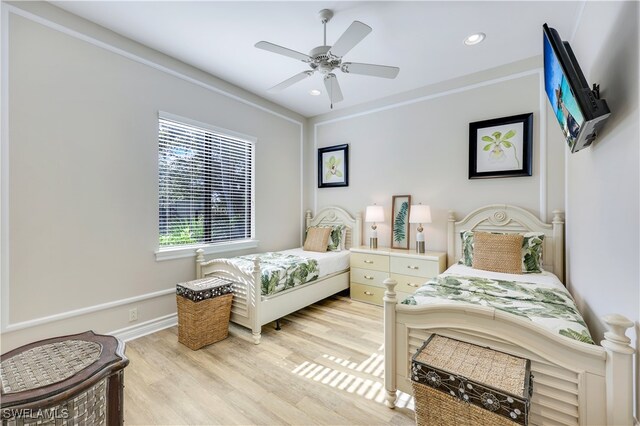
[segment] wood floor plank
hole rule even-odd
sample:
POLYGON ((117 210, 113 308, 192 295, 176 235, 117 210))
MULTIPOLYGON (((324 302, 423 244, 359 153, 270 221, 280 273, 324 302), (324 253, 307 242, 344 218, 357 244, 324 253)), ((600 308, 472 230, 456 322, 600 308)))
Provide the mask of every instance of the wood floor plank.
POLYGON ((413 411, 408 408, 387 409, 384 405, 382 308, 354 301, 346 297, 334 296, 281 319, 282 331, 276 331, 271 324, 263 327, 262 344, 254 345, 248 329, 231 324, 229 338, 194 352, 177 342, 177 326, 127 343, 126 353, 131 362, 125 371, 125 420, 127 424, 254 424, 277 425, 285 424, 330 425, 414 424, 413 411))

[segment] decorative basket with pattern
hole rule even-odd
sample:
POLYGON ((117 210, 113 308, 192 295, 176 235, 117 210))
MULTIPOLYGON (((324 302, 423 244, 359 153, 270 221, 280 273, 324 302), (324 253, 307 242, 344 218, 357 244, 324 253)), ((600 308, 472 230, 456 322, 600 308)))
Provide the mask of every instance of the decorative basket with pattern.
POLYGON ((178 313, 178 341, 191 349, 195 350, 224 339, 228 336, 228 330, 233 294, 232 282, 216 277, 211 277, 178 284, 176 288, 176 294, 178 313))
POLYGON ((411 377, 415 400, 416 421, 418 425, 521 425, 526 426, 528 422, 529 409, 533 386, 529 360, 434 334, 423 345, 412 358, 411 377))

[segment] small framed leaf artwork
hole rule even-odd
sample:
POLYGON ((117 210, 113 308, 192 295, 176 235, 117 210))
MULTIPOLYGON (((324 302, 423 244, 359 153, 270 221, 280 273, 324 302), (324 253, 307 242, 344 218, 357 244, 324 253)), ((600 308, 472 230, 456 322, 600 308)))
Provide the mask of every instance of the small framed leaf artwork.
POLYGON ((342 144, 318 149, 318 187, 320 188, 348 186, 348 167, 349 163, 348 158, 348 144, 342 144))
POLYGON ((409 229, 410 225, 409 221, 409 217, 411 202, 411 195, 397 195, 392 197, 392 216, 391 239, 391 247, 399 249, 409 249, 410 245, 409 241, 410 237, 409 229))
POLYGON ((533 139, 532 135, 533 121, 533 113, 519 115, 469 123, 469 179, 474 179, 504 177, 532 176, 532 151, 533 139))

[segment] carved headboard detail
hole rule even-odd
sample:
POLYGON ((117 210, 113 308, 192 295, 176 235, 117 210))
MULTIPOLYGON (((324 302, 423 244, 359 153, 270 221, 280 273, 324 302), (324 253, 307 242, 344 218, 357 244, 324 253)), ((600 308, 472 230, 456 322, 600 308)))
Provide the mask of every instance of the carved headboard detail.
POLYGON ((496 204, 482 207, 472 212, 460 221, 456 221, 455 213, 449 210, 448 227, 448 265, 450 266, 460 259, 462 251, 460 232, 464 230, 473 230, 491 232, 512 233, 541 232, 545 234, 543 246, 543 269, 555 273, 564 283, 564 219, 561 211, 557 210, 553 212, 554 217, 551 224, 544 223, 531 213, 521 208, 510 205, 500 205, 496 204))
POLYGON ((307 228, 311 226, 345 224, 347 229, 345 246, 347 250, 353 247, 361 246, 362 219, 360 213, 357 213, 355 218, 343 209, 338 207, 331 206, 321 209, 316 215, 312 217, 311 210, 307 210, 305 223, 307 228))

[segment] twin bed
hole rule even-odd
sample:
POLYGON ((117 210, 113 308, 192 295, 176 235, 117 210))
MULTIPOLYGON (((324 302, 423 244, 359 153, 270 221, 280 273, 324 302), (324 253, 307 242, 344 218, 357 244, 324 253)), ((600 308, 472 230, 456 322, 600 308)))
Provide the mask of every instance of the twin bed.
POLYGON ((451 212, 448 221, 448 261, 450 268, 433 282, 422 287, 404 304, 399 304, 394 290, 396 282, 390 279, 385 281, 384 312, 386 405, 394 408, 397 390, 411 394, 410 371, 410 358, 428 337, 434 333, 530 359, 534 383, 534 393, 531 407, 530 424, 595 425, 633 424, 632 351, 624 331, 634 323, 619 315, 609 315, 603 319, 610 329, 601 346, 593 344, 571 299, 558 278, 562 279, 564 274, 564 238, 563 222, 560 212, 554 212, 553 224, 545 224, 526 210, 506 205, 491 205, 476 210, 459 222, 451 212), (481 271, 456 264, 462 256, 461 232, 467 230, 506 233, 544 233, 543 273, 512 276, 506 274, 481 271), (550 299, 540 306, 532 306, 542 299, 550 299), (545 312, 541 306, 551 306, 553 312, 545 312), (504 298, 504 290, 516 293, 504 298))
POLYGON ((213 275, 228 279, 234 283, 234 295, 232 306, 231 321, 250 329, 256 344, 260 343, 262 326, 339 292, 349 288, 349 250, 352 244, 358 245, 361 240, 360 234, 362 227, 360 215, 353 217, 343 209, 336 207, 329 207, 320 211, 314 216, 307 210, 305 217, 306 228, 314 226, 344 226, 345 232, 343 248, 339 251, 329 251, 325 253, 304 251, 300 248, 261 255, 244 256, 239 259, 217 259, 206 261, 201 249, 197 251, 196 262, 196 271, 198 279, 213 275), (267 273, 276 268, 283 272, 276 272, 282 275, 278 283, 271 283, 267 273))
MULTIPOLYGON (((459 222, 451 212, 448 224, 448 270, 430 283, 420 288, 407 300, 398 300, 394 290, 397 283, 391 279, 385 280, 384 312, 386 405, 393 409, 398 390, 411 394, 410 358, 427 338, 434 333, 531 359, 535 388, 530 417, 531 424, 633 424, 632 358, 634 352, 624 331, 634 323, 619 315, 610 315, 602 319, 610 328, 600 346, 594 344, 574 303, 561 281, 564 277, 564 225, 560 212, 554 212, 553 223, 547 224, 523 209, 506 205, 490 205, 476 210, 459 222), (482 271, 456 263, 462 256, 462 241, 459 234, 465 230, 507 233, 543 233, 543 271, 537 274, 513 275, 482 271)), ((220 275, 235 282, 231 321, 251 329, 255 343, 259 344, 262 326, 349 287, 349 247, 360 245, 362 224, 359 214, 355 218, 339 207, 328 207, 313 217, 309 211, 306 215, 306 227, 346 225, 344 250, 336 252, 318 253, 292 249, 270 257, 245 256, 240 262, 227 259, 205 260, 201 250, 197 256, 197 277, 220 275), (291 272, 294 278, 269 284, 263 275, 271 266, 271 259, 276 265, 303 262, 303 271, 291 272), (300 277, 311 276, 311 282, 300 277)))

